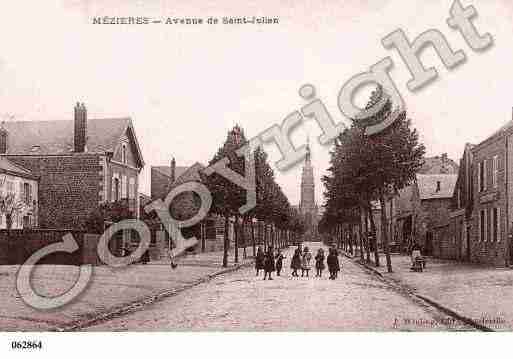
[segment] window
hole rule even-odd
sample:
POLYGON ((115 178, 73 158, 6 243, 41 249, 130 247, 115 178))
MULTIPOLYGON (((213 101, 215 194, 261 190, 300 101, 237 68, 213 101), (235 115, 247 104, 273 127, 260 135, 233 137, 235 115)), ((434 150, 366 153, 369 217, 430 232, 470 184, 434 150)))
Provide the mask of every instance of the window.
POLYGON ((436 192, 440 192, 441 188, 441 181, 437 181, 436 184, 436 192))
POLYGON ((126 175, 122 175, 121 192, 121 197, 122 199, 126 199, 127 197, 127 190, 128 184, 127 182, 128 180, 126 175))
POLYGON ((483 160, 483 161, 479 163, 478 170, 478 182, 479 192, 485 191, 486 189, 486 160, 483 160))
POLYGON ((491 228, 491 237, 493 241, 500 241, 500 208, 497 207, 492 209, 491 228))
POLYGON ((486 234, 485 227, 485 211, 483 210, 480 211, 479 222, 479 241, 481 241, 485 240, 485 232, 486 234))
POLYGON ((115 201, 119 201, 120 197, 120 191, 119 180, 118 178, 114 178, 113 195, 113 200, 115 201))
POLYGON ((121 155, 122 159, 122 163, 126 164, 127 162, 127 147, 125 143, 123 143, 122 146, 121 155))
POLYGON ((496 156, 493 156, 492 173, 492 184, 493 188, 497 188, 498 184, 497 180, 498 174, 498 155, 494 155, 496 156))
POLYGON ((27 204, 31 204, 32 200, 31 185, 28 183, 24 183, 23 186, 23 198, 25 203, 27 204))
POLYGON ((7 181, 6 187, 7 189, 7 194, 13 194, 14 192, 14 182, 12 181, 7 181))
POLYGON ((130 178, 129 181, 129 199, 134 199, 136 198, 135 183, 135 178, 130 178))

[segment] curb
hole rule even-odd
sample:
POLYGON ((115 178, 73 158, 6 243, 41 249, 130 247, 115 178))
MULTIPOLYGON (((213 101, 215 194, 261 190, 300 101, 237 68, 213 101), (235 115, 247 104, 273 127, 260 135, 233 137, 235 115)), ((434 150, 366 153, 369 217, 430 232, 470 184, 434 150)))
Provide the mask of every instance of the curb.
POLYGON ((438 302, 432 298, 426 295, 418 293, 413 289, 407 285, 402 283, 399 280, 398 283, 387 278, 380 272, 377 269, 373 268, 365 263, 362 263, 354 257, 352 257, 344 253, 345 256, 350 259, 354 262, 363 267, 371 271, 378 276, 384 281, 388 284, 395 286, 400 285, 404 287, 409 291, 411 295, 425 302, 448 315, 456 319, 481 331, 488 332, 496 332, 493 329, 483 325, 468 317, 463 315, 448 307, 438 302))
POLYGON ((255 262, 251 261, 249 262, 240 264, 227 268, 219 270, 213 273, 209 274, 181 287, 165 290, 153 295, 143 298, 134 301, 114 308, 106 312, 97 314, 88 319, 75 321, 72 324, 60 327, 56 327, 48 330, 50 332, 61 332, 76 331, 119 316, 135 312, 144 308, 144 306, 155 303, 167 298, 178 294, 186 290, 194 287, 200 284, 208 282, 218 276, 236 271, 248 267, 253 266, 255 262))
POLYGON ((478 323, 474 320, 463 315, 458 313, 450 308, 443 305, 428 296, 416 293, 413 293, 414 296, 428 303, 436 308, 452 317, 453 317, 479 330, 486 332, 496 332, 493 329, 478 323))

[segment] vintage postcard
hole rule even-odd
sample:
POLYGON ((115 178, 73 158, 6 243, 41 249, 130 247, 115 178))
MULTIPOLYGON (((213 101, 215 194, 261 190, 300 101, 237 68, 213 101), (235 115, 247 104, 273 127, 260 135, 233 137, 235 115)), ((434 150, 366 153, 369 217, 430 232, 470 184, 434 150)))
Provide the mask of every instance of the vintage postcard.
POLYGON ((79 338, 93 332, 258 332, 511 332, 513 328, 513 156, 512 44, 513 4, 510 0, 417 0, 180 1, 58 0, 1 3, 0 23, 0 332, 23 334, 19 340, 9 336, 8 352, 44 352, 46 343, 36 333, 74 332, 79 338))

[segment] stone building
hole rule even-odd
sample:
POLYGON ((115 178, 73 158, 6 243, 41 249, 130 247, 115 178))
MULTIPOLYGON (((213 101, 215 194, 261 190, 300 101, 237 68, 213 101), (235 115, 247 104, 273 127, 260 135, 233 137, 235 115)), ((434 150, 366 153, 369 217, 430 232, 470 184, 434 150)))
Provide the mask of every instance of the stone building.
POLYGON ((473 158, 472 151, 474 145, 467 143, 460 161, 458 177, 453 195, 449 223, 449 228, 445 229, 446 235, 441 240, 441 244, 444 249, 444 258, 462 261, 470 261, 471 237, 472 232, 473 194, 473 187, 472 183, 473 175, 473 158))
POLYGON ((307 240, 318 240, 318 225, 319 213, 317 204, 315 200, 315 188, 313 167, 311 163, 311 153, 309 144, 307 144, 307 152, 304 165, 302 170, 301 183, 301 189, 299 209, 299 213, 303 217, 305 225, 305 233, 304 235, 307 240))
MULTIPOLYGON (((201 163, 197 162, 191 166, 176 166, 176 162, 174 158, 170 161, 170 166, 151 166, 151 197, 152 201, 159 199, 165 199, 170 191, 182 184, 189 182, 197 182, 201 183, 204 179, 201 174, 205 167, 201 163)), ((217 251, 223 249, 224 227, 224 219, 214 215, 210 215, 196 225, 189 228, 183 228, 182 232, 185 238, 192 236, 198 237, 199 243, 191 250, 198 251, 217 251)), ((174 218, 178 220, 185 220, 194 216, 199 208, 200 204, 200 199, 195 196, 192 192, 183 192, 174 198, 171 203, 170 210, 174 218)), ((159 230, 162 231, 166 242, 165 246, 169 247, 169 233, 172 233, 170 228, 168 231, 159 224, 159 230)), ((233 240, 233 220, 230 220, 229 231, 230 244, 233 240)))
POLYGON ((0 130, 0 156, 28 170, 39 179, 39 226, 43 228, 58 228, 79 229, 83 227, 88 216, 104 202, 127 199, 131 210, 138 214, 138 196, 139 174, 144 165, 143 159, 131 118, 88 119, 86 107, 78 102, 74 109, 74 119, 70 121, 62 120, 38 121, 15 121, 3 123, 0 130))
POLYGON ((413 192, 413 216, 415 220, 415 225, 414 232, 416 241, 421 244, 425 255, 432 255, 436 257, 443 257, 443 249, 441 246, 442 231, 439 229, 446 227, 448 223, 453 194, 457 178, 457 174, 443 174, 431 175, 417 174, 413 192))
POLYGON ((492 135, 477 145, 472 150, 473 161, 472 172, 473 200, 472 223, 470 245, 470 261, 478 263, 484 263, 499 266, 505 266, 513 263, 511 241, 508 235, 511 229, 513 210, 513 173, 512 169, 513 163, 513 122, 512 120, 492 135))
MULTIPOLYGON (((386 201, 387 225, 387 232, 392 250, 396 250, 405 252, 410 248, 414 240, 426 241, 424 237, 427 233, 424 229, 417 227, 422 225, 418 220, 418 215, 422 208, 421 203, 422 199, 418 195, 419 191, 418 184, 414 183, 400 190, 398 194, 391 199, 386 201)), ((438 156, 434 156, 425 158, 423 165, 417 172, 418 175, 447 175, 451 174, 455 175, 459 172, 459 167, 457 163, 448 157, 446 152, 438 156)), ((376 223, 380 222, 380 212, 376 210, 374 217, 376 223)), ((377 228, 377 234, 378 242, 381 243, 381 230, 377 228)), ((379 208, 379 204, 375 204, 379 208)), ((431 188, 434 185, 430 184, 431 188)), ((427 187, 426 191, 430 190, 427 187)))

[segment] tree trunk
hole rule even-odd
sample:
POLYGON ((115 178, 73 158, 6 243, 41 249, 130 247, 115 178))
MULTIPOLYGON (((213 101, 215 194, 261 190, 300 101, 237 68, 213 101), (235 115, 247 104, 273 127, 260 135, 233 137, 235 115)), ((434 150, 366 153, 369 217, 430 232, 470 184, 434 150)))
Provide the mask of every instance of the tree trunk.
POLYGON ((253 253, 253 257, 256 257, 256 244, 255 240, 254 225, 253 219, 251 217, 251 224, 250 222, 251 228, 252 243, 253 253))
POLYGON ((229 218, 226 214, 225 219, 224 237, 223 250, 223 262, 222 266, 227 268, 228 264, 228 259, 229 239, 229 218))
POLYGON ((360 254, 361 260, 363 263, 364 259, 364 239, 367 235, 363 221, 364 221, 364 211, 362 206, 360 206, 360 218, 359 225, 360 245, 360 254))
POLYGON ((202 222, 201 227, 201 251, 204 252, 206 251, 207 230, 207 222, 206 220, 202 222))
POLYGON ((247 245, 245 229, 246 229, 247 218, 245 217, 243 217, 241 231, 241 237, 243 248, 243 258, 246 259, 247 257, 246 247, 247 245))
POLYGON ((238 246, 239 242, 239 217, 237 216, 235 216, 234 229, 234 261, 235 263, 239 263, 239 250, 238 246))
POLYGON ((364 228, 366 235, 365 239, 366 253, 366 262, 369 263, 371 262, 370 255, 370 246, 369 235, 368 216, 368 212, 364 207, 363 209, 364 211, 363 218, 365 222, 365 226, 364 228))
POLYGON ((268 235, 267 224, 265 221, 263 224, 263 247, 264 251, 265 251, 267 247, 268 237, 267 239, 268 235))
POLYGON ((374 252, 375 262, 375 266, 378 267, 380 266, 380 262, 378 248, 377 237, 377 233, 372 211, 372 209, 370 203, 368 207, 369 219, 370 217, 371 233, 373 234, 373 238, 374 244, 373 242, 374 252))
POLYGON ((275 238, 276 232, 274 226, 274 224, 271 224, 271 244, 272 248, 275 248, 275 238))
POLYGON ((389 248, 388 237, 388 232, 386 226, 387 226, 386 209, 386 204, 384 199, 383 196, 380 196, 381 217, 383 238, 383 242, 385 254, 386 258, 387 270, 390 274, 392 272, 392 268, 389 248))

